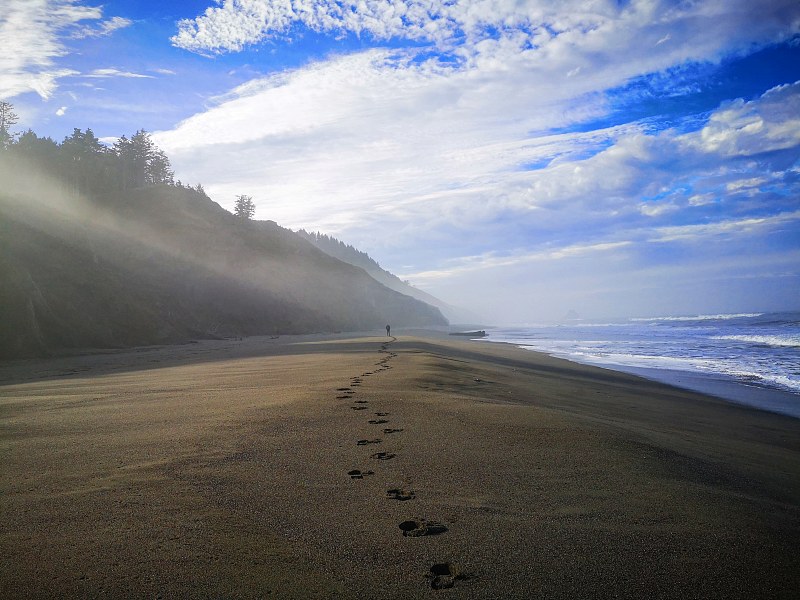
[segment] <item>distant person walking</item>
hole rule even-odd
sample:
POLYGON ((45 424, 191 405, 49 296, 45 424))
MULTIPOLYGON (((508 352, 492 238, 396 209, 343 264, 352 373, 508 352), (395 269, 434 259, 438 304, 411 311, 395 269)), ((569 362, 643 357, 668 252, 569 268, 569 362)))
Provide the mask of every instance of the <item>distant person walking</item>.
POLYGON ((390 336, 390 325, 387 324, 386 327, 386 335, 389 336, 390 336))

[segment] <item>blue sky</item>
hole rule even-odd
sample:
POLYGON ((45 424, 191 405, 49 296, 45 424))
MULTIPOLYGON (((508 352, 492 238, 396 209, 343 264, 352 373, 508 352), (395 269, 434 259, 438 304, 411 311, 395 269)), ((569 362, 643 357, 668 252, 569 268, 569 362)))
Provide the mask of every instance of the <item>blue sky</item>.
POLYGON ((215 201, 230 209, 237 194, 253 195, 258 218, 329 233, 366 251, 392 271, 445 300, 470 308, 494 322, 533 322, 556 318, 571 310, 592 317, 800 309, 800 5, 795 1, 714 0, 687 2, 650 0, 472 1, 370 0, 351 4, 326 0, 124 1, 0 0, 0 37, 10 51, 0 57, 0 97, 15 104, 22 127, 59 140, 79 126, 108 139, 145 127, 171 158, 179 180, 203 184, 215 201))

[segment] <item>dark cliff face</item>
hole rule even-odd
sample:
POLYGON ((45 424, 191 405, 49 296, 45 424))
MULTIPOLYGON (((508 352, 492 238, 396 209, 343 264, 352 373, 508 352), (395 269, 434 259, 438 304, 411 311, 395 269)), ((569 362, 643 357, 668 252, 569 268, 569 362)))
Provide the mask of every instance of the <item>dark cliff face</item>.
POLYGON ((0 358, 39 356, 84 348, 113 348, 184 341, 195 338, 343 330, 381 329, 388 323, 399 326, 446 325, 446 320, 436 308, 382 286, 361 269, 332 258, 293 233, 270 222, 242 221, 194 190, 164 186, 145 188, 89 202, 72 196, 55 186, 45 186, 33 194, 21 184, 0 192, 0 358))

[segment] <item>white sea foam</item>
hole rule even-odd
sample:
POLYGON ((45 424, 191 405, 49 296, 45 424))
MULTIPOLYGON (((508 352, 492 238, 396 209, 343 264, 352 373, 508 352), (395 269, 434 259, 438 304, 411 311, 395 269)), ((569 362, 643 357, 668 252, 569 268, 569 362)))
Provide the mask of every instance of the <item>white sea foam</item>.
POLYGON ((723 335, 721 336, 712 336, 711 339, 722 340, 728 340, 777 347, 800 347, 800 335, 788 335, 784 336, 776 335, 723 335))
POLYGON ((620 369, 642 369, 693 373, 726 379, 732 378, 751 388, 773 388, 800 394, 800 364, 797 353, 800 348, 800 312, 787 313, 726 313, 691 316, 641 318, 622 323, 579 323, 537 328, 520 327, 493 329, 486 341, 503 341, 578 362, 620 369))
POLYGON ((673 321, 691 321, 714 320, 728 320, 740 318, 750 318, 762 316, 765 313, 737 313, 735 314, 722 314, 708 315, 686 316, 675 316, 649 317, 631 318, 631 321, 640 322, 673 321))

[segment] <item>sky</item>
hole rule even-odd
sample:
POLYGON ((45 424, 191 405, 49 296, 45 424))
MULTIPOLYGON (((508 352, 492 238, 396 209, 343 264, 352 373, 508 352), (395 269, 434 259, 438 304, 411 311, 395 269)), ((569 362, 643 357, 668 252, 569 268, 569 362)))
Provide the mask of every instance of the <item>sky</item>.
POLYGON ((356 2, 325 0, 0 0, 0 99, 11 102, 20 118, 17 126, 60 141, 77 126, 109 141, 144 127, 171 159, 178 180, 203 184, 212 199, 230 210, 238 193, 254 197, 257 219, 271 219, 286 227, 328 233, 367 252, 385 268, 445 301, 472 310, 489 323, 518 324, 557 320, 571 310, 586 318, 730 313, 800 309, 800 5, 794 0, 363 0, 356 2))

